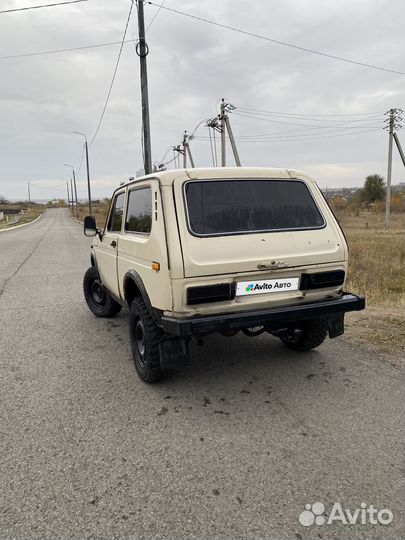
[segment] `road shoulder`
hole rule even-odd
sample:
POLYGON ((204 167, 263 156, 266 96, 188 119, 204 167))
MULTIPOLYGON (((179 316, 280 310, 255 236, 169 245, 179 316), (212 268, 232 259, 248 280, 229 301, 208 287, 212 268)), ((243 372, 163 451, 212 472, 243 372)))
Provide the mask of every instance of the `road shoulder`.
POLYGON ((399 306, 397 307, 374 306, 367 307, 365 311, 349 313, 346 318, 345 339, 349 340, 363 346, 372 352, 380 354, 391 364, 397 367, 404 368, 404 308, 399 306))

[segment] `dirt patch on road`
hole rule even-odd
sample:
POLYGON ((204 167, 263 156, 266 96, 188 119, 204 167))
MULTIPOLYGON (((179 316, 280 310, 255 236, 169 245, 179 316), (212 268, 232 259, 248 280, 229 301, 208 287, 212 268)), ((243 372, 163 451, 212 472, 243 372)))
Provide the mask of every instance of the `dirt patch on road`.
POLYGON ((372 307, 367 307, 365 311, 351 313, 346 316, 345 321, 345 338, 365 345, 376 352, 382 353, 387 357, 388 361, 394 365, 404 367, 404 307, 372 307))

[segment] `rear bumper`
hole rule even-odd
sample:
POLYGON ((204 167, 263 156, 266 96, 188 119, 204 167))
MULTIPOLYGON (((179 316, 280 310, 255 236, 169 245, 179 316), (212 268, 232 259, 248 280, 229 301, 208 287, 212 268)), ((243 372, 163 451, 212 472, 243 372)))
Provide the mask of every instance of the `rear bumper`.
POLYGON ((343 293, 342 298, 299 305, 274 308, 266 310, 243 312, 219 315, 197 316, 181 319, 168 316, 162 316, 161 325, 164 331, 168 334, 181 337, 185 337, 197 334, 204 334, 260 326, 274 327, 288 325, 302 320, 323 317, 329 318, 338 316, 350 311, 359 311, 365 309, 365 298, 348 293, 343 293))

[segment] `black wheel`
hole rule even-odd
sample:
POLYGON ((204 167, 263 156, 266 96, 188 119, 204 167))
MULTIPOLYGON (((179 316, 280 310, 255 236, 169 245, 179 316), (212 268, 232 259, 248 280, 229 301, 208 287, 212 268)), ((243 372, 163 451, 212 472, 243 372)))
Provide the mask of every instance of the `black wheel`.
POLYGON ((327 320, 323 318, 319 318, 306 321, 305 320, 299 328, 301 332, 297 338, 286 339, 282 338, 281 339, 285 345, 291 349, 298 351, 306 352, 319 346, 323 343, 327 336, 328 332, 328 327, 327 320))
POLYGON ((115 316, 123 307, 113 299, 103 285, 100 280, 98 272, 95 266, 92 266, 86 272, 83 281, 83 290, 85 299, 88 306, 94 315, 105 318, 115 316))
POLYGON ((155 324, 143 299, 140 296, 133 301, 130 308, 129 323, 129 334, 133 358, 136 370, 140 378, 147 383, 153 383, 163 378, 160 362, 159 343, 163 334, 161 329, 155 324))

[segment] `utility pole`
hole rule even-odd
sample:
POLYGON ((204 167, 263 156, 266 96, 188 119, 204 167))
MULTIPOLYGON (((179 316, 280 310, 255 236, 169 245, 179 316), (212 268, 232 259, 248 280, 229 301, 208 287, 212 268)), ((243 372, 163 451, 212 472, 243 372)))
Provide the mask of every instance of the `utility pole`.
MULTIPOLYGON (((174 161, 176 168, 180 168, 180 155, 183 155, 183 151, 182 146, 183 145, 179 144, 173 147, 174 158, 174 161)), ((184 155, 183 158, 183 164, 185 167, 184 163, 185 163, 184 159, 184 155)))
POLYGON ((92 208, 91 195, 90 178, 89 165, 89 161, 88 146, 87 137, 84 133, 75 131, 74 133, 83 136, 85 140, 85 151, 86 159, 87 179, 88 195, 88 199, 89 215, 92 215, 92 208))
POLYGON ((28 204, 29 206, 31 202, 30 189, 30 183, 28 180, 28 204))
POLYGON ((73 180, 74 186, 75 198, 76 214, 77 219, 78 217, 78 207, 77 190, 76 180, 75 171, 73 167, 73 180))
MULTIPOLYGON (((235 161, 237 167, 241 167, 241 163, 236 144, 231 127, 230 121, 227 113, 235 109, 235 107, 229 103, 226 102, 223 97, 220 107, 220 112, 217 118, 209 119, 206 124, 207 127, 213 129, 214 137, 215 138, 215 130, 219 131, 221 135, 221 166, 226 168, 226 135, 228 134, 232 149, 235 161)), ((214 140, 214 146, 215 144, 215 139, 214 140)))
POLYGON ((193 157, 191 151, 189 143, 187 141, 187 151, 190 162, 191 167, 194 168, 195 168, 195 165, 193 157))
POLYGON ((187 132, 185 131, 183 136, 182 143, 183 165, 183 168, 187 168, 187 132))
POLYGON ((77 188, 76 179, 74 166, 70 164, 64 164, 65 167, 69 167, 72 168, 73 179, 74 189, 75 200, 76 212, 76 216, 78 219, 78 207, 77 188))
POLYGON ((386 128, 389 132, 388 158, 387 175, 386 198, 385 221, 385 228, 389 227, 390 216, 391 200, 391 187, 392 165, 392 152, 394 133, 396 129, 400 129, 402 127, 400 121, 401 123, 402 118, 400 115, 403 111, 400 109, 395 108, 391 108, 386 114, 388 115, 387 124, 386 128))
POLYGON ((144 10, 144 0, 137 0, 138 14, 138 34, 139 40, 136 46, 136 52, 140 59, 141 98, 142 106, 143 141, 144 156, 144 164, 145 174, 152 174, 151 141, 149 111, 148 85, 147 70, 147 60, 146 58, 149 52, 149 49, 145 39, 144 10))
POLYGON ((90 177, 89 166, 89 162, 88 145, 87 138, 86 136, 85 144, 86 164, 87 175, 88 193, 88 198, 89 214, 91 217, 92 213, 92 205, 91 196, 90 177))
POLYGON ((67 207, 69 211, 69 187, 68 182, 66 182, 67 192, 67 207))
POLYGON ((210 140, 210 144, 212 144, 211 149, 213 165, 214 167, 218 166, 218 161, 216 143, 216 138, 215 133, 217 132, 221 133, 221 128, 219 124, 218 117, 216 117, 211 119, 207 120, 206 125, 207 128, 208 126, 210 140), (210 130, 212 129, 212 141, 211 138, 211 134, 210 130))
POLYGON ((71 203, 72 217, 74 214, 74 203, 73 186, 73 181, 72 177, 70 177, 71 195, 71 203))
POLYGON ((225 107, 226 107, 224 98, 222 98, 222 100, 220 110, 220 117, 221 139, 221 165, 222 167, 226 167, 226 134, 225 111, 225 107))
POLYGON ((187 135, 187 131, 185 131, 183 136, 182 143, 182 149, 177 150, 183 154, 183 167, 187 169, 187 155, 189 159, 191 167, 194 168, 195 166, 189 143, 189 141, 193 139, 193 135, 187 135))
POLYGON ((235 160, 237 167, 241 167, 241 163, 240 160, 235 141, 231 127, 228 115, 225 115, 225 123, 227 128, 228 134, 233 152, 235 160))

